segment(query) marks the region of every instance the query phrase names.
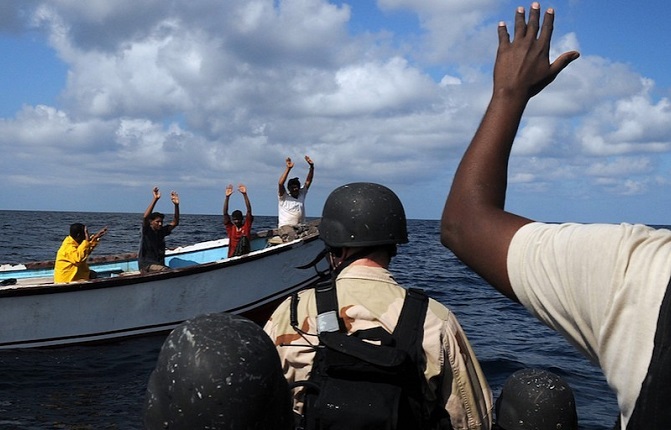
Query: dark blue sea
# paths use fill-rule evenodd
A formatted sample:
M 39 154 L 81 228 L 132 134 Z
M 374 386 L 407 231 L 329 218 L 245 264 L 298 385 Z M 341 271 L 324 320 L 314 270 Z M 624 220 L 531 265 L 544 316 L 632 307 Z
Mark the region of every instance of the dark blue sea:
M 527 367 L 541 368 L 554 372 L 568 381 L 575 393 L 581 430 L 611 429 L 617 417 L 617 404 L 599 369 L 580 355 L 560 336 L 541 324 L 520 306 L 504 298 L 456 259 L 439 241 L 439 220 L 409 220 L 410 244 L 402 245 L 390 268 L 401 285 L 423 288 L 434 298 L 451 308 L 467 333 L 496 397 L 505 379 L 516 370 Z M 0 351 L 0 429 L 116 429 L 125 430 L 142 429 L 142 407 L 147 381 L 156 361 L 164 336 L 151 336 L 102 345 L 26 350 Z M 0 264 L 53 259 L 72 222 L 83 222 L 92 233 L 107 225 L 110 231 L 95 251 L 95 255 L 136 251 L 142 214 L 0 211 Z M 179 227 L 167 239 L 168 248 L 226 236 L 220 216 L 182 214 Z M 257 216 L 254 226 L 257 231 L 275 227 L 276 218 Z

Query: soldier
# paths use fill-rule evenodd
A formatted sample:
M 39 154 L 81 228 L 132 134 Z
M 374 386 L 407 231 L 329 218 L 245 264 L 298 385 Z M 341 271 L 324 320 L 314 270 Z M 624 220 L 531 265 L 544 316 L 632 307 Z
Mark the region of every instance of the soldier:
M 335 309 L 318 312 L 320 296 L 314 289 L 305 290 L 284 302 L 277 308 L 264 328 L 277 347 L 289 385 L 302 382 L 321 372 L 315 371 L 315 357 L 318 344 L 330 337 L 324 333 L 342 330 L 345 334 L 338 341 L 354 342 L 354 349 L 367 350 L 355 338 L 376 331 L 376 338 L 395 337 L 406 302 L 407 290 L 396 283 L 388 269 L 391 259 L 396 255 L 397 245 L 408 242 L 405 212 L 400 200 L 390 189 L 374 183 L 352 183 L 338 188 L 329 195 L 323 209 L 320 234 L 327 247 L 328 258 L 334 271 L 335 290 L 331 289 Z M 413 343 L 419 351 L 409 375 L 415 372 L 421 379 L 412 382 L 420 386 L 407 387 L 413 401 L 420 406 L 423 415 L 409 420 L 414 423 L 409 427 L 401 425 L 397 428 L 451 428 L 470 429 L 490 429 L 492 422 L 492 396 L 482 371 L 466 336 L 453 313 L 440 303 L 428 298 L 415 333 L 391 342 L 388 356 L 396 354 L 395 344 Z M 317 402 L 332 404 L 339 402 L 344 405 L 332 417 L 317 416 L 317 420 L 344 420 L 339 428 L 383 428 L 380 422 L 372 421 L 374 417 L 388 418 L 393 415 L 369 406 L 375 401 L 374 396 L 387 389 L 373 389 L 362 373 L 340 393 L 348 398 Z M 308 422 L 307 429 L 315 412 L 304 408 L 306 389 L 294 390 L 294 410 Z M 359 354 L 365 358 L 387 364 L 386 358 L 373 352 Z M 371 393 L 362 401 L 355 400 L 360 393 Z M 398 408 L 399 420 L 403 421 L 402 405 Z M 358 416 L 350 408 L 361 406 Z M 327 407 L 318 412 L 328 414 Z

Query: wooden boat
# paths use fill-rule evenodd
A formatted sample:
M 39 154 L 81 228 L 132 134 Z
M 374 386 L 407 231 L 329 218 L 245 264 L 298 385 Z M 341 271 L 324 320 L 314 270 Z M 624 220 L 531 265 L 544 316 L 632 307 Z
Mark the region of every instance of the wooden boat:
M 264 322 L 277 304 L 288 295 L 308 286 L 317 279 L 319 270 L 326 270 L 326 263 L 322 261 L 318 266 L 305 269 L 298 268 L 312 262 L 324 247 L 313 228 L 311 233 L 293 241 L 272 245 L 271 234 L 253 236 L 251 253 L 243 256 L 227 258 L 228 238 L 166 251 L 166 263 L 174 270 L 146 275 L 139 273 L 135 254 L 90 258 L 90 265 L 101 277 L 90 281 L 61 284 L 53 284 L 53 261 L 15 266 L 0 266 L 0 283 L 11 284 L 0 287 L 0 349 L 37 347 L 108 341 L 128 337 L 168 331 L 189 318 L 213 312 L 229 312 L 242 315 L 260 323 Z

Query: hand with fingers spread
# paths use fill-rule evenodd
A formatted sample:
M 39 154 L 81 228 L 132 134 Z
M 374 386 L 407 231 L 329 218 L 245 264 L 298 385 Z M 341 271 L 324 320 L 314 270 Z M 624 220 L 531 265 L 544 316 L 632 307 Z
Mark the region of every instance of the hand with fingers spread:
M 579 53 L 575 51 L 566 52 L 559 56 L 554 62 L 550 63 L 549 59 L 550 43 L 554 25 L 554 10 L 550 8 L 546 10 L 542 26 L 540 28 L 540 7 L 539 3 L 533 3 L 529 15 L 529 21 L 525 22 L 525 9 L 519 6 L 516 11 L 514 36 L 512 43 L 506 26 L 504 22 L 499 23 L 498 31 L 499 43 L 494 71 L 494 93 L 502 91 L 530 98 L 537 94 L 553 81 L 560 72 L 571 62 L 579 57 Z

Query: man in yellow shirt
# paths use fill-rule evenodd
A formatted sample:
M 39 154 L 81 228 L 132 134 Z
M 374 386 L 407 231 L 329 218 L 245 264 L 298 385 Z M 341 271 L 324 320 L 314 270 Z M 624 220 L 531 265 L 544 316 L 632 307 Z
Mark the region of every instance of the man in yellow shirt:
M 107 226 L 95 234 L 90 236 L 86 226 L 80 223 L 75 223 L 70 226 L 70 235 L 66 237 L 57 253 L 54 270 L 54 283 L 66 283 L 92 279 L 95 272 L 90 271 L 87 261 L 89 256 L 100 240 L 107 233 Z

